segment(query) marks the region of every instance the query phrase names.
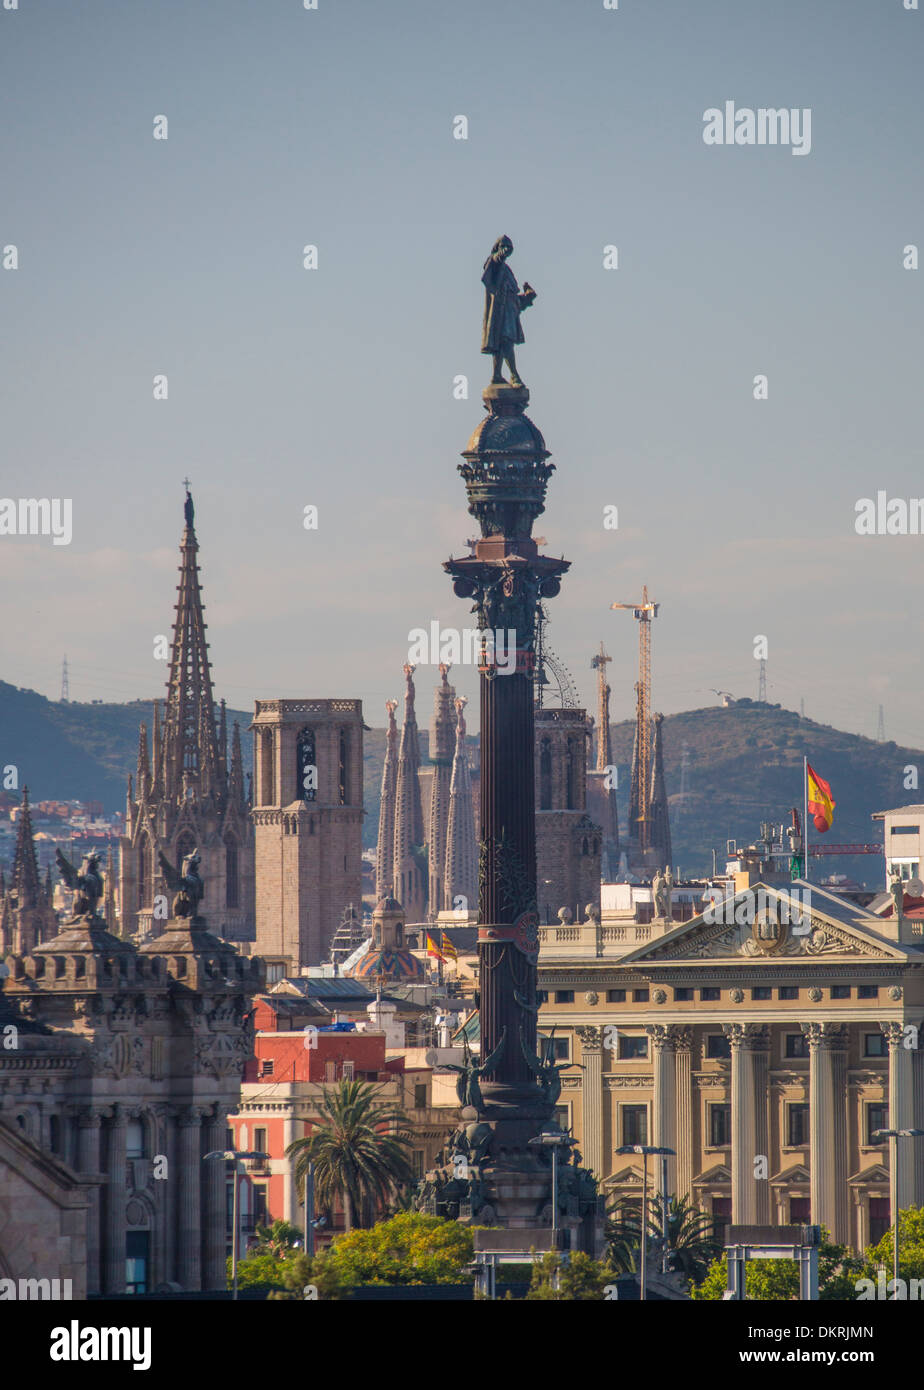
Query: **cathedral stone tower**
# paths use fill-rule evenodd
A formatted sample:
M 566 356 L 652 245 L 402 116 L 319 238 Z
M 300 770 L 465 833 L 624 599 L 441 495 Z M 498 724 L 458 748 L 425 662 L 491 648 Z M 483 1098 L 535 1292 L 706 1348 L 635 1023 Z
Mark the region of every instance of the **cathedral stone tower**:
M 579 921 L 587 904 L 600 902 L 601 827 L 592 821 L 586 810 L 586 765 L 590 726 L 584 709 L 541 708 L 535 711 L 536 846 L 537 860 L 537 895 L 541 921 L 556 922 L 560 909 L 565 908 Z
M 176 864 L 198 847 L 207 894 L 205 906 L 212 929 L 228 940 L 252 940 L 254 918 L 253 839 L 244 787 L 238 727 L 234 727 L 231 762 L 228 766 L 227 729 L 224 702 L 216 716 L 197 559 L 198 552 L 192 496 L 186 492 L 178 594 L 163 723 L 156 702 L 150 750 L 146 727 L 141 725 L 136 779 L 129 781 L 126 809 L 126 832 L 120 843 L 120 895 L 122 935 L 146 939 L 162 930 L 166 917 L 167 891 L 159 866 L 159 852 Z
M 256 951 L 271 964 L 283 963 L 290 972 L 327 960 L 333 938 L 346 910 L 362 902 L 361 866 L 363 803 L 363 722 L 361 701 L 354 699 L 257 700 L 253 722 L 255 782 L 253 818 L 256 841 L 256 876 L 259 887 L 256 910 Z
M 42 884 L 39 874 L 28 793 L 28 788 L 24 786 L 22 803 L 17 820 L 17 836 L 13 865 L 9 881 L 0 895 L 0 956 L 7 952 L 28 954 L 57 932 L 57 918 L 51 903 L 51 893 Z

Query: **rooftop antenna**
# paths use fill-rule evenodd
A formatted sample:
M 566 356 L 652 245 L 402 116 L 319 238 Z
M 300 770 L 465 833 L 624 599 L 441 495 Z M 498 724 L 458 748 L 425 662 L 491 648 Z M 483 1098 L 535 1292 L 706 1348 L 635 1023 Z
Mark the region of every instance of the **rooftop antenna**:
M 60 698 L 62 703 L 69 703 L 69 682 L 67 657 L 65 652 L 62 665 L 61 686 L 61 694 Z

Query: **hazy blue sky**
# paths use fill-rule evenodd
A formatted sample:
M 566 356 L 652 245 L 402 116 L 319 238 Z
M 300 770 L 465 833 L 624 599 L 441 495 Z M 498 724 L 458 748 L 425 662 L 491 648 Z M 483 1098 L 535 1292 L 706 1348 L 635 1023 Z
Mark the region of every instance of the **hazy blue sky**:
M 152 646 L 171 621 L 185 473 L 193 480 L 216 688 L 236 706 L 274 695 L 362 696 L 368 723 L 382 724 L 384 698 L 399 692 L 410 627 L 471 621 L 439 565 L 473 533 L 456 464 L 479 415 L 490 361 L 480 355 L 481 264 L 501 231 L 514 238 L 513 270 L 538 290 L 518 360 L 557 470 L 538 532 L 574 562 L 553 610 L 550 638 L 591 703 L 590 658 L 602 637 L 612 655 L 613 718 L 633 712 L 637 625 L 608 605 L 648 589 L 664 605 L 654 632 L 654 704 L 667 712 L 714 702 L 710 686 L 756 697 L 755 634 L 769 637 L 769 697 L 850 730 L 873 734 L 881 701 L 889 737 L 921 746 L 922 537 L 857 537 L 853 524 L 858 497 L 924 495 L 921 440 L 922 274 L 902 269 L 902 247 L 924 241 L 921 147 L 923 15 L 895 0 L 624 0 L 611 12 L 598 0 L 321 0 L 315 12 L 295 0 L 21 1 L 18 11 L 0 10 L 0 244 L 19 247 L 20 270 L 0 272 L 3 495 L 73 497 L 74 543 L 0 537 L 0 678 L 57 696 L 62 652 L 72 659 L 71 698 L 127 699 L 161 692 L 166 673 Z M 707 147 L 702 113 L 730 99 L 739 107 L 811 107 L 812 153 L 798 158 L 786 147 Z M 435 670 L 419 670 L 420 704 L 429 712 Z M 168 374 L 169 401 L 152 400 L 154 374 Z M 452 399 L 455 374 L 469 375 L 470 399 Z M 319 531 L 301 527 L 307 503 L 320 507 Z M 319 246 L 319 269 L 302 269 L 304 244 Z M 472 669 L 453 672 L 459 690 L 475 695 Z M 603 530 L 604 505 L 619 506 L 619 530 Z M 752 399 L 756 373 L 768 374 L 769 400 Z M 453 139 L 453 117 L 468 117 L 469 140 Z M 603 269 L 605 245 L 618 246 L 619 270 Z M 169 118 L 169 140 L 151 138 L 159 114 Z

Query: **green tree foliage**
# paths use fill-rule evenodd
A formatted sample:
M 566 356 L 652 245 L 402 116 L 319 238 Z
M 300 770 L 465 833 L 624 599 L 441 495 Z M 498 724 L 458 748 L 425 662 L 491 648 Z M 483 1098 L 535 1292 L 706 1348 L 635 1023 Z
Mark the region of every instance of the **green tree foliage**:
M 420 1213 L 402 1212 L 366 1230 L 359 1229 L 335 1238 L 330 1248 L 330 1259 L 336 1275 L 346 1285 L 372 1284 L 403 1285 L 464 1282 L 466 1268 L 474 1258 L 472 1230 L 454 1221 Z
M 924 1207 L 912 1207 L 899 1211 L 899 1276 L 906 1280 L 924 1278 Z M 884 1265 L 888 1272 L 888 1278 L 892 1279 L 894 1226 L 880 1240 L 877 1244 L 868 1248 L 862 1273 L 864 1277 L 876 1279 L 878 1265 Z
M 248 1256 L 260 1254 L 270 1254 L 277 1258 L 284 1256 L 287 1252 L 296 1248 L 303 1240 L 303 1234 L 297 1226 L 283 1220 L 275 1220 L 270 1227 L 257 1226 L 255 1231 L 256 1241 L 248 1252 Z
M 863 1261 L 845 1246 L 832 1243 L 823 1230 L 819 1256 L 819 1298 L 823 1301 L 851 1301 L 856 1299 L 856 1281 L 863 1273 Z M 748 1260 L 746 1267 L 746 1293 L 749 1300 L 772 1301 L 799 1300 L 799 1272 L 795 1260 L 756 1260 Z M 693 1300 L 721 1300 L 727 1287 L 727 1260 L 724 1254 L 711 1264 L 704 1279 L 690 1291 Z
M 370 1083 L 342 1080 L 337 1087 L 325 1087 L 319 1110 L 321 1118 L 311 1134 L 292 1143 L 286 1153 L 296 1157 L 295 1173 L 299 1196 L 303 1194 L 308 1163 L 313 1161 L 316 1205 L 331 1212 L 338 1198 L 343 1204 L 347 1232 L 356 1225 L 370 1226 L 378 1211 L 392 1203 L 400 1186 L 414 1182 L 414 1174 L 408 1151 L 412 1140 L 403 1111 L 377 1099 L 380 1088 Z
M 712 1261 L 718 1257 L 722 1248 L 721 1240 L 716 1236 L 713 1217 L 696 1209 L 685 1196 L 681 1200 L 673 1196 L 669 1197 L 667 1234 L 671 1255 L 671 1267 L 693 1283 L 704 1279 Z M 607 1261 L 616 1273 L 638 1273 L 641 1244 L 641 1215 L 637 1202 L 622 1197 L 611 1206 L 606 1229 L 607 1245 Z M 653 1262 L 659 1260 L 662 1239 L 663 1215 L 660 1202 L 651 1202 L 648 1211 L 648 1258 Z
M 551 1251 L 536 1259 L 533 1266 L 530 1289 L 526 1295 L 526 1300 L 541 1301 L 603 1301 L 605 1286 L 612 1281 L 612 1270 L 583 1252 L 573 1252 L 566 1263 L 559 1252 Z
M 313 1287 L 318 1301 L 340 1300 L 346 1296 L 349 1286 L 342 1272 L 338 1271 L 328 1249 L 310 1257 L 303 1252 L 294 1253 L 282 1263 L 283 1289 L 275 1289 L 268 1294 L 268 1300 L 291 1301 L 304 1301 L 309 1297 L 308 1290 Z
M 270 1252 L 252 1254 L 238 1261 L 238 1289 L 268 1289 L 284 1287 L 285 1262 Z M 229 1289 L 233 1287 L 232 1262 L 230 1256 L 227 1261 L 227 1276 Z

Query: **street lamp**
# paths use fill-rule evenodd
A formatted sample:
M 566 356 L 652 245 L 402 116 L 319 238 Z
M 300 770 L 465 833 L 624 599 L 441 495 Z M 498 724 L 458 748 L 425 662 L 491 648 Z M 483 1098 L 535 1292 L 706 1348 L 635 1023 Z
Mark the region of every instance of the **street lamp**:
M 924 1136 L 924 1129 L 916 1128 L 890 1129 L 885 1128 L 874 1131 L 871 1136 L 873 1141 L 884 1142 L 888 1137 L 890 1148 L 890 1204 L 893 1223 L 893 1277 L 896 1282 L 895 1288 L 897 1295 L 899 1272 L 899 1218 L 898 1203 L 899 1181 L 899 1157 L 898 1138 L 915 1138 Z
M 552 1154 L 552 1250 L 558 1250 L 558 1149 L 563 1146 L 574 1146 L 577 1142 L 569 1135 L 557 1130 L 544 1130 L 528 1141 L 529 1145 L 551 1148 Z
M 675 1156 L 675 1151 L 669 1147 L 625 1144 L 614 1150 L 617 1155 L 634 1154 L 642 1154 L 644 1162 L 643 1195 L 641 1230 L 640 1287 L 640 1301 L 646 1300 L 647 1268 L 647 1228 L 648 1156 L 652 1155 L 666 1157 Z M 667 1188 L 665 1163 L 663 1169 L 662 1182 L 663 1186 L 662 1237 L 664 1243 L 667 1239 Z
M 238 1195 L 239 1176 L 243 1173 L 239 1161 L 243 1159 L 266 1160 L 270 1158 L 270 1154 L 260 1151 L 216 1151 L 205 1153 L 204 1160 L 219 1159 L 234 1163 L 232 1216 L 233 1227 L 232 1236 L 232 1263 L 233 1299 L 238 1300 L 238 1254 L 239 1240 Z

